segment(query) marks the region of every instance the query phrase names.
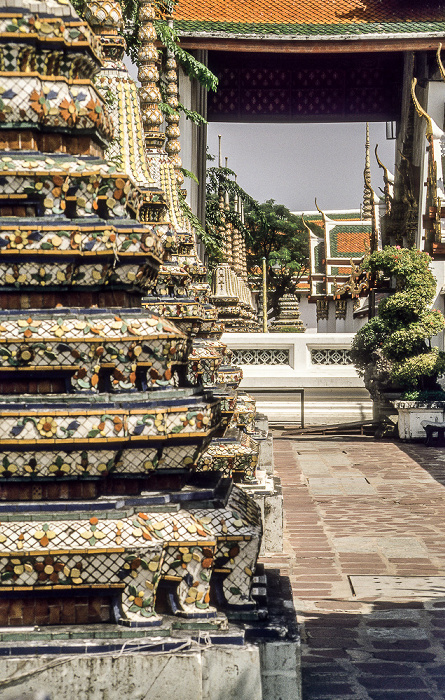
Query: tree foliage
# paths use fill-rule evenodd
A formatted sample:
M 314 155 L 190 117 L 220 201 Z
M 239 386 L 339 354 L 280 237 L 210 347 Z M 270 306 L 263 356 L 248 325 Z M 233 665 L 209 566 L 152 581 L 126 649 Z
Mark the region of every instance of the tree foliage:
M 308 236 L 301 217 L 294 216 L 284 205 L 275 203 L 272 199 L 260 204 L 237 184 L 235 172 L 229 168 L 213 166 L 207 169 L 206 196 L 206 235 L 214 244 L 209 256 L 211 265 L 221 261 L 225 225 L 229 223 L 241 233 L 246 242 L 248 273 L 255 275 L 261 270 L 263 257 L 267 258 L 268 272 L 269 305 L 278 314 L 278 301 L 284 294 L 294 291 L 297 282 L 308 266 Z M 226 192 L 232 204 L 238 198 L 246 208 L 244 222 L 238 212 L 232 205 L 229 210 L 221 210 L 220 201 L 221 193 L 225 198 Z M 208 155 L 208 160 L 214 161 L 214 157 Z
M 237 184 L 235 172 L 228 167 L 211 167 L 207 169 L 206 192 L 206 218 L 205 225 L 206 239 L 203 239 L 209 259 L 210 266 L 214 265 L 221 261 L 224 235 L 223 231 L 228 223 L 238 230 L 245 239 L 247 230 L 242 220 L 241 214 L 233 205 L 236 199 L 246 206 L 254 206 L 259 204 Z M 224 197 L 228 194 L 231 205 L 228 210 L 221 210 L 219 198 L 221 192 Z M 208 160 L 214 160 L 214 156 L 208 156 Z
M 247 212 L 246 219 L 248 251 L 248 269 L 254 270 L 262 265 L 262 258 L 266 258 L 268 269 L 268 285 L 270 297 L 269 302 L 274 312 L 278 314 L 278 301 L 285 294 L 294 292 L 297 283 L 308 267 L 309 244 L 307 232 L 301 217 L 292 214 L 288 208 L 271 199 L 262 204 L 254 203 Z
M 381 301 L 378 310 L 378 316 L 370 320 L 355 336 L 351 353 L 353 361 L 360 372 L 365 375 L 371 365 L 383 358 L 386 362 L 389 369 L 389 379 L 395 385 L 405 389 L 425 390 L 437 388 L 437 377 L 445 372 L 445 354 L 431 347 L 430 339 L 445 329 L 445 321 L 440 311 L 428 308 L 435 297 L 436 281 L 429 267 L 431 261 L 428 254 L 414 249 L 404 249 L 388 246 L 382 251 L 375 252 L 366 259 L 364 267 L 376 276 L 377 281 L 383 277 L 390 277 L 395 284 L 395 292 Z

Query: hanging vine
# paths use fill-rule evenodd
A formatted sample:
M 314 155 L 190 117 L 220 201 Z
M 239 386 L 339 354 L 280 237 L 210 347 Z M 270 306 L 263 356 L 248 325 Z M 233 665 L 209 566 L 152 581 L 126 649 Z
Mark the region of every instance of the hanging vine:
M 171 14 L 176 0 L 172 2 L 165 2 L 161 0 L 154 0 L 158 17 L 154 22 L 157 37 L 163 48 L 171 50 L 178 62 L 190 79 L 196 79 L 208 90 L 216 91 L 218 86 L 218 79 L 208 68 L 187 51 L 180 46 L 180 38 L 175 29 L 168 24 L 167 17 Z M 138 66 L 138 51 L 141 43 L 138 37 L 139 35 L 140 23 L 138 14 L 139 6 L 138 0 L 119 0 L 121 5 L 124 23 L 124 27 L 121 33 L 125 38 L 127 45 L 127 52 L 134 64 Z M 177 108 L 184 113 L 186 117 L 198 125 L 207 123 L 204 117 L 197 112 L 187 108 L 180 102 Z M 86 4 L 86 0 L 71 0 L 79 16 L 83 17 Z M 165 115 L 171 109 L 164 98 L 159 108 Z M 163 94 L 163 86 L 161 81 L 160 87 Z

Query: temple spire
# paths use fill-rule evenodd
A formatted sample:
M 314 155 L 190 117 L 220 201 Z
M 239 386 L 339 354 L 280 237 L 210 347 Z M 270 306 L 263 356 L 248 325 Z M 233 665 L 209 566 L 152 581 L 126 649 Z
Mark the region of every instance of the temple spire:
M 179 154 L 181 150 L 180 139 L 180 129 L 179 125 L 180 117 L 178 110 L 178 82 L 177 63 L 172 49 L 167 49 L 167 57 L 166 66 L 167 72 L 165 77 L 167 82 L 166 90 L 167 96 L 166 100 L 168 105 L 172 108 L 173 112 L 166 115 L 165 119 L 167 124 L 166 131 L 167 142 L 166 145 L 166 151 L 170 158 L 174 166 L 177 182 L 180 188 L 184 182 L 184 177 L 182 171 L 182 162 Z M 168 20 L 169 27 L 173 28 L 173 20 L 171 15 Z
M 363 202 L 362 213 L 363 219 L 371 219 L 373 211 L 373 193 L 370 187 L 371 177 L 370 143 L 369 130 L 369 121 L 366 125 L 365 159 L 364 178 L 364 185 Z
M 225 252 L 226 260 L 230 267 L 233 268 L 233 259 L 232 240 L 233 236 L 232 231 L 232 224 L 228 220 L 227 214 L 226 217 L 225 240 Z M 229 212 L 231 208 L 230 203 L 230 196 L 228 191 L 226 189 L 224 201 L 224 206 L 225 212 Z M 229 158 L 225 157 L 225 168 L 228 169 L 228 159 Z
M 152 0 L 140 0 L 139 17 L 141 24 L 138 36 L 141 42 L 141 46 L 139 50 L 139 67 L 138 76 L 141 86 L 139 93 L 140 98 L 142 119 L 144 130 L 146 149 L 162 148 L 166 137 L 160 131 L 160 126 L 164 120 L 159 107 L 161 96 L 158 85 L 159 79 L 159 73 L 157 68 L 158 54 L 155 44 L 157 37 L 153 21 L 155 17 L 155 6 Z

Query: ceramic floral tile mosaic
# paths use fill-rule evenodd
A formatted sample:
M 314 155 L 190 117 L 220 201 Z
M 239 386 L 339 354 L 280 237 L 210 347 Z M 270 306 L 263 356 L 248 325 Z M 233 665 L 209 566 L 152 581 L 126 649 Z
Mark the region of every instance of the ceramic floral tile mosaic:
M 207 450 L 202 454 L 198 462 L 197 471 L 207 471 L 212 470 L 221 472 L 225 476 L 232 477 L 236 477 L 238 481 L 252 481 L 255 477 L 259 450 L 258 445 L 253 439 L 246 434 L 235 431 L 239 434 L 221 439 L 214 438 Z
M 117 33 L 123 24 L 120 6 L 115 0 L 86 3 L 87 22 L 79 20 L 68 0 L 20 0 L 18 8 L 0 8 L 0 288 L 5 305 L 0 318 L 0 590 L 6 595 L 51 596 L 99 589 L 118 601 L 118 621 L 126 625 L 161 624 L 155 604 L 161 588 L 171 614 L 194 618 L 214 616 L 217 608 L 253 610 L 251 588 L 262 532 L 259 508 L 242 490 L 217 475 L 198 476 L 201 469 L 251 479 L 255 471 L 255 450 L 247 435 L 213 445 L 204 463 L 199 459 L 221 425 L 221 404 L 227 421 L 236 414 L 250 425 L 252 406 L 237 402 L 235 389 L 243 374 L 230 364 L 230 353 L 222 342 L 196 337 L 198 333 L 218 338 L 225 328 L 212 299 L 205 268 L 197 254 L 196 235 L 181 205 L 178 190 L 178 128 L 175 116 L 168 117 L 167 151 L 159 134 L 159 78 L 152 20 L 154 12 L 149 0 L 141 1 L 140 96 L 122 61 L 125 43 Z M 226 316 L 249 318 L 249 295 L 238 285 L 234 299 L 223 300 Z M 175 100 L 175 64 L 169 62 L 168 100 Z M 224 382 L 223 405 L 205 387 Z M 14 382 L 28 386 L 24 396 L 14 395 Z M 119 298 L 143 308 L 119 308 Z M 57 308 L 58 292 L 63 292 L 64 307 Z
M 42 314 L 16 319 L 0 316 L 0 371 L 31 369 L 36 372 L 56 368 L 70 373 L 71 386 L 75 392 L 98 391 L 100 373 L 106 369 L 109 376 L 109 391 L 120 392 L 136 389 L 137 372 L 145 388 L 174 385 L 172 366 L 178 366 L 187 362 L 188 339 L 169 323 L 149 314 L 145 317 L 140 314 L 123 313 L 122 316 L 113 314 L 80 314 L 75 316 L 59 311 L 46 318 Z
M 143 617 L 157 620 L 154 608 L 157 588 L 160 582 L 167 581 L 175 586 L 174 612 L 194 616 L 200 610 L 210 614 L 214 609 L 209 605 L 211 573 L 215 567 L 226 574 L 219 584 L 218 594 L 224 599 L 226 605 L 252 605 L 250 594 L 252 572 L 257 558 L 261 532 L 259 508 L 239 488 L 233 487 L 225 508 L 178 511 L 174 514 L 135 512 L 131 517 L 117 513 L 115 519 L 103 519 L 99 514 L 84 520 L 51 520 L 0 524 L 0 586 L 3 591 L 33 587 L 40 589 L 56 587 L 60 590 L 104 584 L 121 590 L 123 619 L 132 620 Z
M 215 538 L 208 526 L 190 513 L 179 511 L 168 515 L 139 512 L 130 517 L 114 520 L 103 520 L 95 515 L 87 520 L 67 521 L 62 520 L 26 523 L 5 524 L 0 527 L 0 590 L 19 590 L 30 586 L 39 589 L 57 586 L 58 590 L 76 587 L 80 588 L 102 585 L 122 589 L 122 612 L 126 619 L 151 618 L 155 616 L 154 606 L 157 586 L 162 576 L 177 580 L 176 599 L 179 611 L 186 614 L 209 608 L 209 570 L 213 565 Z
M 91 478 L 125 474 L 141 475 L 160 470 L 192 469 L 200 454 L 200 448 L 194 441 L 189 444 L 175 445 L 166 444 L 149 447 L 139 445 L 133 448 L 109 449 L 92 449 L 90 444 L 87 449 L 72 450 L 71 443 L 67 449 L 38 450 L 22 452 L 3 449 L 0 459 L 0 479 L 8 480 L 12 477 L 31 480 L 36 479 L 55 479 L 59 477 Z M 45 432 L 51 432 L 52 423 L 48 422 L 42 428 L 49 428 Z M 99 430 L 100 424 L 94 430 Z

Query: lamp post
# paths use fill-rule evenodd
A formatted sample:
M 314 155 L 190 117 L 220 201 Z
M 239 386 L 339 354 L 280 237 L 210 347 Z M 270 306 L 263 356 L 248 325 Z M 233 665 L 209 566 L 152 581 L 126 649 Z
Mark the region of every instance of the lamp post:
M 266 257 L 263 257 L 262 260 L 263 284 L 263 332 L 267 334 L 267 278 L 266 261 Z

